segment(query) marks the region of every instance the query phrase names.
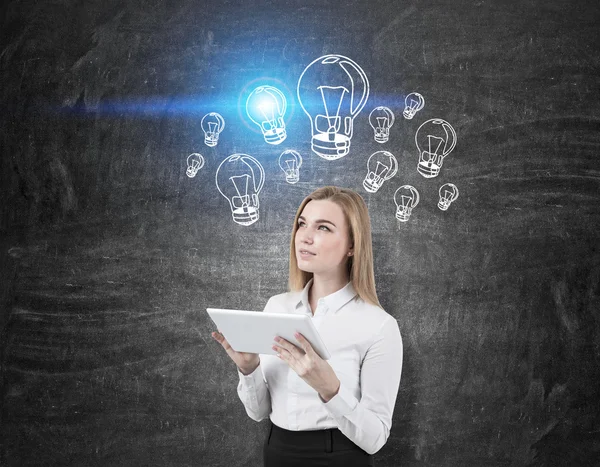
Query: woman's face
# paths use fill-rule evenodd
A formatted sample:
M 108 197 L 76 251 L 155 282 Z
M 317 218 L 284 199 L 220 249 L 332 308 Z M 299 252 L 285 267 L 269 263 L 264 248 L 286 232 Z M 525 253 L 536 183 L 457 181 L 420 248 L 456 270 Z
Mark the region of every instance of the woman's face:
M 341 274 L 346 275 L 346 264 L 349 252 L 353 252 L 350 242 L 349 228 L 342 210 L 336 203 L 328 200 L 311 200 L 305 206 L 298 220 L 298 229 L 295 236 L 295 250 L 298 266 L 301 270 L 319 275 L 334 275 Z

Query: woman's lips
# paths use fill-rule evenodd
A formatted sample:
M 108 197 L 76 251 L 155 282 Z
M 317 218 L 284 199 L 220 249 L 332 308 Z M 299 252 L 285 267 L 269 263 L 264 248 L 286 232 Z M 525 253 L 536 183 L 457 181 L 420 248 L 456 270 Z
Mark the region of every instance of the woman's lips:
M 299 250 L 298 254 L 299 252 L 300 257 L 305 258 L 309 258 L 314 256 L 317 255 L 313 253 L 308 251 L 309 250 Z

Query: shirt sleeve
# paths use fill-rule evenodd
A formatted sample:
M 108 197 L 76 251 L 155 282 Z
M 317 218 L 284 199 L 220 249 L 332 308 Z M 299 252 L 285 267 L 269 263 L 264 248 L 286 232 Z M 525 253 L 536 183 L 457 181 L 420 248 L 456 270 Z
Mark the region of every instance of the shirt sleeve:
M 268 417 L 271 412 L 271 402 L 270 393 L 262 374 L 260 363 L 253 372 L 248 375 L 244 375 L 238 368 L 239 382 L 237 388 L 237 393 L 245 408 L 246 412 L 250 418 L 258 422 Z
M 367 351 L 362 364 L 360 376 L 361 392 L 361 400 L 357 400 L 351 391 L 341 384 L 338 393 L 327 402 L 322 401 L 324 405 L 337 422 L 341 432 L 362 449 L 370 454 L 374 454 L 382 448 L 387 441 L 391 429 L 393 412 L 400 384 L 403 356 L 403 345 L 397 321 L 391 317 L 383 323 L 381 330 Z
M 270 393 L 262 372 L 260 362 L 258 366 L 250 375 L 244 375 L 236 366 L 239 379 L 237 390 L 238 395 L 244 406 L 247 414 L 252 419 L 256 421 L 260 421 L 268 417 L 272 410 Z M 267 310 L 271 302 L 270 298 L 263 311 Z

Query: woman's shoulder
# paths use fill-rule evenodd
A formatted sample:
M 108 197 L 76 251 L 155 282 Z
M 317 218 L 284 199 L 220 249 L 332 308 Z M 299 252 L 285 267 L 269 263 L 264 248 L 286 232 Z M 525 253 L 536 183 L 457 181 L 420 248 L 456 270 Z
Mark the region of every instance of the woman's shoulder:
M 264 311 L 269 311 L 269 309 L 281 309 L 287 305 L 295 304 L 301 299 L 301 295 L 302 291 L 289 291 L 287 292 L 281 293 L 270 297 L 267 302 Z
M 370 317 L 372 322 L 381 325 L 388 322 L 393 321 L 397 321 L 395 317 L 380 306 L 367 302 L 357 295 L 355 298 L 355 302 L 359 309 L 361 313 L 366 313 Z

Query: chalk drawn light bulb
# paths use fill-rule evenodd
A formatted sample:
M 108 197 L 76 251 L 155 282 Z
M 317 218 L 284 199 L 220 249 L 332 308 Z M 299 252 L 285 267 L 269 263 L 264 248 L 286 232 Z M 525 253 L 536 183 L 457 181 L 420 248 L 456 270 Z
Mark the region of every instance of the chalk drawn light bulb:
M 287 108 L 287 104 L 285 96 L 280 90 L 272 86 L 265 85 L 254 89 L 248 97 L 246 103 L 246 112 L 250 119 L 261 129 L 265 142 L 275 145 L 279 144 L 285 140 L 287 136 L 284 116 Z
M 193 153 L 188 156 L 187 160 L 187 164 L 186 175 L 190 178 L 194 178 L 199 170 L 204 166 L 204 159 L 202 155 L 198 153 Z
M 229 202 L 233 219 L 237 223 L 244 226 L 251 225 L 259 219 L 259 195 L 264 183 L 264 170 L 261 164 L 254 158 L 246 154 L 233 154 L 225 159 L 219 166 L 216 172 L 216 185 L 219 191 Z
M 218 143 L 219 137 L 225 126 L 225 122 L 222 116 L 215 112 L 211 112 L 204 116 L 201 121 L 201 126 L 205 136 L 205 140 L 204 141 L 207 146 L 212 147 L 216 146 Z
M 408 221 L 413 210 L 419 202 L 419 193 L 413 186 L 407 185 L 403 185 L 397 189 L 394 195 L 394 200 L 397 207 L 395 216 L 399 221 L 404 222 Z
M 415 135 L 415 143 L 419 153 L 419 161 L 417 167 L 418 172 L 425 178 L 432 178 L 438 175 L 442 166 L 444 159 L 455 147 L 457 138 L 454 128 L 446 121 L 442 119 L 436 118 L 425 121 L 418 129 Z
M 439 200 L 438 205 L 439 209 L 445 211 L 449 208 L 450 204 L 458 198 L 459 194 L 458 188 L 454 184 L 450 183 L 446 183 L 440 187 L 439 192 Z
M 297 151 L 293 150 L 286 150 L 280 155 L 279 160 L 279 165 L 282 170 L 285 174 L 287 183 L 294 184 L 299 181 L 299 170 L 302 164 L 302 157 Z
M 369 122 L 374 131 L 374 138 L 376 142 L 381 143 L 388 142 L 390 129 L 394 123 L 395 119 L 393 112 L 388 107 L 379 106 L 372 110 L 369 116 Z
M 412 92 L 406 96 L 405 101 L 405 107 L 403 112 L 403 116 L 407 119 L 412 119 L 416 113 L 424 107 L 425 102 L 423 97 L 420 93 Z
M 384 151 L 377 151 L 370 156 L 367 163 L 368 172 L 363 182 L 363 186 L 365 190 L 371 193 L 377 192 L 384 182 L 392 178 L 397 173 L 398 165 L 396 158 L 390 152 Z
M 327 160 L 336 160 L 348 154 L 353 134 L 354 120 L 366 103 L 369 93 L 369 82 L 365 73 L 360 66 L 346 56 L 330 54 L 317 58 L 306 67 L 299 78 L 297 88 L 298 101 L 310 120 L 312 137 L 311 148 L 316 154 Z

